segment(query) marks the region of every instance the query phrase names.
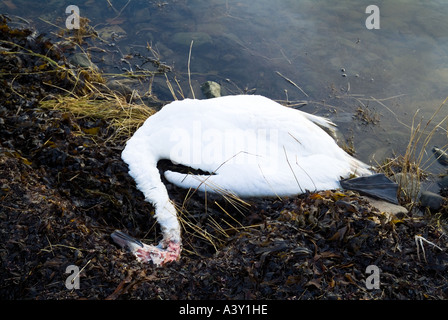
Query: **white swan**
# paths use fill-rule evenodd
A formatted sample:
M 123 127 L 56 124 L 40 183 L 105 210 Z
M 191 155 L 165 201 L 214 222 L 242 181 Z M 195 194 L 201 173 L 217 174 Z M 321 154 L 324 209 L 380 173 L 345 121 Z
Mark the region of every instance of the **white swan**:
M 118 231 L 112 235 L 113 239 L 122 246 L 130 248 L 141 261 L 151 261 L 158 265 L 178 259 L 181 249 L 181 232 L 175 208 L 169 198 L 166 187 L 162 182 L 157 165 L 159 160 L 166 159 L 196 169 L 200 169 L 211 174 L 197 175 L 166 171 L 165 176 L 168 181 L 180 187 L 193 188 L 209 192 L 230 192 L 240 197 L 259 196 L 287 196 L 296 195 L 304 192 L 340 188 L 339 180 L 354 175 L 360 176 L 372 174 L 367 165 L 349 155 L 338 146 L 332 137 L 320 127 L 331 129 L 335 126 L 329 120 L 302 112 L 282 105 L 262 96 L 241 95 L 221 97 L 205 100 L 195 100 L 187 99 L 170 103 L 148 119 L 135 133 L 127 143 L 121 157 L 129 165 L 129 173 L 134 179 L 147 200 L 154 205 L 156 218 L 163 232 L 163 239 L 157 247 L 145 245 Z

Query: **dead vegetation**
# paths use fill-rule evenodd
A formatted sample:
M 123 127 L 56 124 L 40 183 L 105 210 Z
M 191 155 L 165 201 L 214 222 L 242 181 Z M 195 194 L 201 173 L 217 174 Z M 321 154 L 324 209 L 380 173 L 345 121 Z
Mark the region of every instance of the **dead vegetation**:
M 374 125 L 379 123 L 380 121 L 380 115 L 376 112 L 369 109 L 367 104 L 367 106 L 359 106 L 355 111 L 354 118 L 361 121 L 362 123 L 367 124 L 372 124 Z
M 387 159 L 379 166 L 380 170 L 389 176 L 394 177 L 399 185 L 399 193 L 402 203 L 405 203 L 411 209 L 417 206 L 419 201 L 418 197 L 421 183 L 426 179 L 429 173 L 427 169 L 431 164 L 437 160 L 435 157 L 428 157 L 426 152 L 432 148 L 431 143 L 431 139 L 437 130 L 445 130 L 446 123 L 448 119 L 448 116 L 443 117 L 442 119 L 434 123 L 437 116 L 439 116 L 448 99 L 448 96 L 440 105 L 428 120 L 418 119 L 418 110 L 414 115 L 410 130 L 411 134 L 409 140 L 405 153 L 392 158 Z
M 76 97 L 63 97 L 59 96 L 52 100 L 42 100 L 39 106 L 44 109 L 70 113 L 72 116 L 80 121 L 84 119 L 93 123 L 89 128 L 83 127 L 79 127 L 79 134 L 97 135 L 100 130 L 107 130 L 111 133 L 108 140 L 118 139 L 120 141 L 126 140 L 142 125 L 145 120 L 156 111 L 146 105 L 129 103 L 122 97 L 117 95 L 110 97 L 102 95 L 101 99 L 93 99 L 88 96 Z

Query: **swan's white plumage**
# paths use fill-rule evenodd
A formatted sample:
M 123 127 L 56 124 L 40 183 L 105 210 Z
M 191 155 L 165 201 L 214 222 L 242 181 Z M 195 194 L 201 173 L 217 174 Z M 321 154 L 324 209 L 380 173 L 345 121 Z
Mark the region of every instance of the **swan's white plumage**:
M 352 175 L 367 175 L 371 173 L 367 165 L 352 157 L 340 148 L 333 139 L 321 127 L 332 128 L 333 124 L 326 119 L 283 106 L 267 98 L 260 96 L 239 95 L 203 100 L 187 100 L 173 102 L 165 106 L 159 112 L 147 119 L 128 142 L 122 154 L 122 158 L 129 166 L 129 172 L 148 201 L 155 205 L 156 217 L 166 236 L 180 242 L 180 229 L 175 210 L 169 199 L 167 191 L 156 166 L 160 159 L 169 159 L 176 163 L 214 173 L 210 175 L 194 176 L 168 171 L 164 174 L 167 180 L 181 187 L 190 187 L 211 192 L 216 188 L 230 192 L 242 197 L 257 196 L 280 196 L 300 194 L 307 190 L 311 191 L 338 188 L 340 179 Z

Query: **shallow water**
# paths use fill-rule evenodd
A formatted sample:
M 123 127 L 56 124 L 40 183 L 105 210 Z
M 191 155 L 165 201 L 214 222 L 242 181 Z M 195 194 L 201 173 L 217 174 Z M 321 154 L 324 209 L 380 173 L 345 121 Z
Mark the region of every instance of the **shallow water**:
M 345 137 L 353 141 L 358 157 L 367 162 L 380 162 L 384 157 L 403 153 L 408 142 L 414 114 L 419 110 L 416 120 L 429 119 L 448 94 L 448 21 L 446 17 L 448 6 L 444 1 L 405 0 L 376 2 L 380 10 L 380 29 L 367 30 L 365 22 L 369 15 L 364 12 L 371 1 L 287 0 L 189 0 L 145 1 L 141 0 L 79 1 L 48 1 L 44 3 L 26 0 L 2 0 L 0 4 L 0 12 L 23 17 L 40 30 L 51 34 L 58 30 L 54 25 L 64 28 L 67 15 L 64 8 L 71 3 L 79 6 L 81 17 L 87 17 L 97 31 L 112 26 L 116 32 L 112 39 L 106 40 L 111 50 L 99 60 L 93 61 L 111 72 L 117 73 L 131 67 L 120 59 L 130 53 L 146 52 L 147 43 L 156 50 L 161 60 L 174 67 L 169 77 L 178 79 L 185 96 L 192 96 L 187 75 L 190 44 L 193 39 L 190 64 L 192 86 L 196 97 L 201 97 L 200 84 L 209 79 L 221 83 L 224 94 L 249 93 L 261 94 L 277 100 L 307 101 L 302 110 L 330 117 L 338 124 Z M 428 148 L 428 157 L 431 158 L 430 149 L 433 145 L 445 146 L 447 142 L 445 123 L 436 133 Z M 377 120 L 375 124 L 366 124 L 358 118 L 352 118 L 358 107 Z M 155 88 L 155 92 L 163 99 L 171 98 L 166 90 Z M 432 125 L 447 115 L 444 107 Z M 437 172 L 445 171 L 436 163 L 431 169 Z M 165 78 L 153 85 L 165 86 Z

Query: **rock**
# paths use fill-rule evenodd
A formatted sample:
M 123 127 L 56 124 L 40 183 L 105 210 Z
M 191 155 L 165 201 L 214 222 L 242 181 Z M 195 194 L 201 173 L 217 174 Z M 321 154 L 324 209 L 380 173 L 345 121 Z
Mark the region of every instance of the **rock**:
M 420 200 L 421 206 L 426 207 L 427 207 L 432 210 L 436 211 L 440 209 L 443 205 L 445 198 L 435 193 L 428 191 L 424 191 L 421 193 Z
M 398 173 L 391 177 L 391 179 L 397 182 L 401 190 L 401 194 L 406 197 L 417 198 L 418 195 L 420 191 L 420 181 L 417 176 L 411 173 Z
M 97 31 L 100 38 L 106 41 L 115 41 L 123 38 L 126 36 L 126 32 L 120 26 L 116 25 L 111 25 L 113 26 L 108 26 L 100 29 Z
M 221 86 L 217 83 L 213 81 L 207 81 L 201 85 L 201 89 L 203 94 L 208 98 L 213 98 L 222 96 L 221 95 Z
M 440 180 L 439 182 L 438 180 L 438 186 L 439 184 L 440 188 L 448 188 L 448 175 L 446 176 L 445 176 L 441 179 Z
M 92 68 L 97 69 L 97 66 L 93 63 L 92 62 L 86 53 L 76 53 L 71 56 L 69 61 L 74 65 L 79 66 L 85 68 Z
M 168 88 L 166 84 L 166 80 L 164 78 L 160 77 L 154 77 L 151 94 L 156 96 L 158 99 L 168 101 L 172 101 L 174 98 L 171 92 Z
M 125 83 L 125 81 L 119 80 L 109 80 L 108 82 L 107 80 L 106 86 L 110 89 L 117 92 L 126 97 L 131 95 L 133 91 L 130 86 Z
M 406 214 L 409 212 L 408 211 L 405 207 L 391 203 L 386 201 L 375 199 L 371 197 L 365 196 L 362 197 L 366 199 L 367 199 L 372 206 L 376 208 L 381 212 L 384 212 L 395 215 L 400 214 Z
M 444 166 L 448 166 L 448 156 L 446 152 L 436 146 L 435 145 L 432 149 L 432 151 L 434 154 L 434 155 L 439 163 Z

